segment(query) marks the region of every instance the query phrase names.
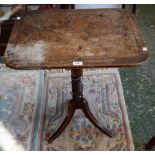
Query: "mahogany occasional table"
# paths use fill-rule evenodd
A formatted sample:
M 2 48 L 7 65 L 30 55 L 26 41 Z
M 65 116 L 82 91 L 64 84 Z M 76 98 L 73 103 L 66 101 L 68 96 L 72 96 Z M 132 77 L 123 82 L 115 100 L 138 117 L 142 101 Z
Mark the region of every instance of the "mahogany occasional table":
M 94 117 L 89 108 L 87 101 L 83 96 L 82 73 L 84 68 L 116 67 L 130 67 L 142 64 L 149 56 L 148 50 L 134 17 L 131 13 L 124 9 L 97 9 L 93 10 L 67 10 L 33 11 L 25 13 L 21 18 L 21 19 L 15 22 L 9 41 L 5 54 L 5 63 L 10 67 L 17 69 L 55 69 L 60 68 L 71 69 L 72 89 L 73 97 L 68 106 L 68 112 L 64 121 L 54 134 L 48 140 L 49 143 L 58 137 L 65 129 L 71 120 L 76 109 L 82 109 L 84 113 L 91 123 L 98 128 L 104 133 L 111 137 L 115 136 L 117 133 L 113 132 L 106 128 Z

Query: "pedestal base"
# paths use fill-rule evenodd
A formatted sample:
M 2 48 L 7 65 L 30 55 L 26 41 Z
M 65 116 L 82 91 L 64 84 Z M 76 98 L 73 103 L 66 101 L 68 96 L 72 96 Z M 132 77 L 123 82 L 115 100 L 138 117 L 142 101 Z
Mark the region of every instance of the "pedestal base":
M 87 100 L 83 98 L 83 93 L 82 76 L 83 74 L 82 69 L 72 69 L 71 71 L 72 87 L 73 99 L 69 102 L 67 115 L 64 120 L 60 127 L 57 130 L 57 131 L 49 138 L 48 143 L 54 142 L 53 141 L 63 132 L 70 122 L 73 116 L 76 109 L 82 109 L 85 115 L 93 125 L 99 129 L 104 133 L 110 137 L 114 137 L 116 134 L 116 133 L 111 131 L 106 128 L 101 124 L 98 121 L 93 115 L 90 110 Z

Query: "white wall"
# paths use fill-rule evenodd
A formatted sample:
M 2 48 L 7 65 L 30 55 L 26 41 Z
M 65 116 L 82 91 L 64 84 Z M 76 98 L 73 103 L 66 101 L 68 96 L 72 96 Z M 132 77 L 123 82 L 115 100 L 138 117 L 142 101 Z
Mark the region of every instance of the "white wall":
M 75 4 L 75 9 L 85 9 L 98 8 L 120 8 L 123 6 L 120 4 Z

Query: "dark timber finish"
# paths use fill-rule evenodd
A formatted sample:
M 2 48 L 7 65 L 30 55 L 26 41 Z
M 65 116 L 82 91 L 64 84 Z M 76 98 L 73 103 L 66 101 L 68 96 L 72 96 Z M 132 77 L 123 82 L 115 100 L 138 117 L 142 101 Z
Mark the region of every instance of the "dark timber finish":
M 67 68 L 71 69 L 72 88 L 73 96 L 72 100 L 68 103 L 68 112 L 66 118 L 56 132 L 48 140 L 49 143 L 59 136 L 65 129 L 71 120 L 76 109 L 82 109 L 84 113 L 91 123 L 107 135 L 111 137 L 115 136 L 117 134 L 107 129 L 94 117 L 89 108 L 87 100 L 83 98 L 82 72 L 83 68 L 113 67 L 123 67 L 136 66 L 142 64 L 149 56 L 147 48 L 142 35 L 136 23 L 134 16 L 128 11 L 124 9 L 98 9 L 94 10 L 67 10 L 33 11 L 26 13 L 21 17 L 21 20 L 15 22 L 5 54 L 5 61 L 8 66 L 17 69 L 42 69 Z
M 70 122 L 73 116 L 76 109 L 82 109 L 85 115 L 93 125 L 99 129 L 104 133 L 110 137 L 112 137 L 116 135 L 116 133 L 111 131 L 107 129 L 102 125 L 98 122 L 91 112 L 89 108 L 87 100 L 83 98 L 83 92 L 82 75 L 82 69 L 72 69 L 71 72 L 72 86 L 73 98 L 70 102 L 68 106 L 68 110 L 67 115 L 63 122 L 56 132 L 49 138 L 48 142 L 50 143 L 52 142 L 63 132 Z
M 143 47 L 146 47 L 142 34 L 139 29 L 134 17 L 131 12 L 125 9 L 98 9 L 82 10 L 66 9 L 64 10 L 35 11 L 26 12 L 19 21 L 16 21 L 5 53 L 5 61 L 8 66 L 18 69 L 41 69 L 48 68 L 46 69 L 57 68 L 77 68 L 73 64 L 74 61 L 82 61 L 83 65 L 79 66 L 82 68 L 99 67 L 117 67 L 136 66 L 142 64 L 147 58 L 149 54 L 145 51 L 143 51 Z
M 147 150 L 151 150 L 155 145 L 155 135 L 154 138 L 153 136 L 147 144 L 146 143 L 145 149 Z

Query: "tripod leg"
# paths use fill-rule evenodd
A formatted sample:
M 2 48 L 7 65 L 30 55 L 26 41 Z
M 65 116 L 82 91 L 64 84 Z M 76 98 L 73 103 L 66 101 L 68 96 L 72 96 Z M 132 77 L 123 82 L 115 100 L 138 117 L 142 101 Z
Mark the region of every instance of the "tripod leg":
M 150 141 L 146 144 L 145 149 L 147 150 L 151 150 L 155 145 L 155 136 L 153 137 L 152 137 Z
M 81 103 L 82 109 L 85 115 L 93 125 L 99 129 L 104 133 L 110 137 L 114 137 L 117 133 L 111 131 L 107 129 L 101 124 L 99 123 L 93 115 L 92 112 L 91 112 L 87 101 L 84 99 L 82 105 Z
M 69 104 L 68 109 L 67 115 L 61 125 L 53 135 L 48 139 L 48 143 L 51 143 L 63 132 L 70 122 L 74 114 L 75 110 L 75 105 L 73 101 L 71 100 Z

